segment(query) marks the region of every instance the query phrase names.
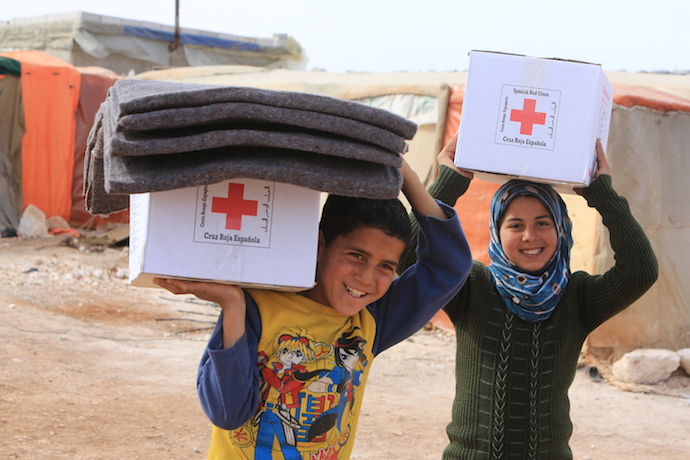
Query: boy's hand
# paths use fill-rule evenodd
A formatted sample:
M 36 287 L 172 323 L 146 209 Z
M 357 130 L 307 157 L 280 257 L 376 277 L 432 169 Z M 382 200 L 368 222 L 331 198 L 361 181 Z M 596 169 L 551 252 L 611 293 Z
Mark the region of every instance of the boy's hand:
M 462 175 L 471 179 L 473 178 L 473 173 L 459 168 L 455 164 L 455 156 L 457 144 L 458 134 L 457 132 L 450 141 L 445 145 L 441 151 L 437 156 L 437 160 L 440 165 L 445 165 L 453 169 Z
M 606 157 L 600 138 L 597 138 L 596 143 L 596 148 L 597 160 L 596 169 L 593 176 L 593 180 L 603 174 L 610 175 L 611 173 L 611 169 Z M 574 188 L 574 190 L 577 194 L 582 195 L 583 188 Z
M 403 163 L 401 167 L 401 171 L 403 176 L 403 180 L 402 191 L 406 197 L 413 209 L 419 214 L 433 217 L 444 220 L 448 217 L 438 204 L 428 192 L 415 172 L 403 157 Z
M 245 333 L 246 302 L 243 290 L 237 286 L 219 283 L 186 281 L 174 279 L 154 278 L 153 283 L 177 295 L 182 294 L 191 294 L 201 299 L 217 303 L 224 311 L 223 325 L 223 342 L 225 349 L 231 346 Z
M 198 282 L 173 279 L 156 278 L 152 281 L 159 286 L 175 294 L 192 294 L 201 299 L 219 304 L 223 309 L 225 305 L 232 305 L 245 297 L 241 288 L 233 285 L 209 282 Z

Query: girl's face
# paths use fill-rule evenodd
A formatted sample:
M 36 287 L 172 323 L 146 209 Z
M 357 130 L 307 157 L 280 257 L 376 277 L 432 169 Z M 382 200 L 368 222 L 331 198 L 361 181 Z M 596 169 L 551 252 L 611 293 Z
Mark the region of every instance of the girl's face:
M 503 250 L 510 261 L 523 271 L 534 272 L 541 270 L 551 259 L 556 250 L 558 239 L 557 230 L 553 218 L 538 198 L 526 196 L 521 196 L 513 199 L 507 208 L 499 229 L 499 236 Z

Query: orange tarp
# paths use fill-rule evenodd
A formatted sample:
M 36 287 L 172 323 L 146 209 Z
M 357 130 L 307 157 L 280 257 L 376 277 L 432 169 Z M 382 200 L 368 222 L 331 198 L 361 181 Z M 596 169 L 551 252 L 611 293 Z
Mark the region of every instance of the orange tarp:
M 614 91 L 614 103 L 629 108 L 636 106 L 647 107 L 661 112 L 680 111 L 690 112 L 690 100 L 685 99 L 676 95 L 646 87 L 616 84 L 612 84 Z
M 19 51 L 0 54 L 21 62 L 21 81 L 26 130 L 22 142 L 22 170 L 23 208 L 31 204 L 43 211 L 47 217 L 59 216 L 69 221 L 72 201 L 72 180 L 74 164 L 74 148 L 75 116 L 79 96 L 81 76 L 75 67 L 46 53 L 37 51 Z
M 99 67 L 76 67 L 81 76 L 81 85 L 79 95 L 79 101 L 76 114 L 75 140 L 74 151 L 74 163 L 71 192 L 72 196 L 71 212 L 69 221 L 71 225 L 79 226 L 89 222 L 89 227 L 100 227 L 104 222 L 123 223 L 129 222 L 129 210 L 111 214 L 106 217 L 100 216 L 93 216 L 86 210 L 85 199 L 83 192 L 84 161 L 88 135 L 93 125 L 96 113 L 102 103 L 106 98 L 108 89 L 121 77 L 107 69 Z

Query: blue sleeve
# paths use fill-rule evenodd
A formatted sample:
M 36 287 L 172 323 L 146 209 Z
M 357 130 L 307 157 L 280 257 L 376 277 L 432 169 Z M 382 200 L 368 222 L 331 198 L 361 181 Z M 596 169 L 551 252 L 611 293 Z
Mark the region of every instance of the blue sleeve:
M 247 303 L 246 322 L 246 333 L 231 347 L 223 349 L 222 338 L 222 328 L 223 316 L 221 312 L 214 331 L 204 352 L 198 369 L 197 390 L 203 411 L 214 425 L 227 430 L 238 428 L 251 418 L 258 408 L 260 398 L 258 359 L 258 342 L 261 332 L 260 316 L 256 304 L 249 294 L 244 292 Z
M 472 266 L 472 259 L 469 245 L 463 232 L 454 209 L 437 201 L 449 217 L 444 220 L 415 214 L 419 225 L 419 235 L 417 247 L 417 261 L 406 270 L 394 281 L 386 294 L 378 301 L 367 307 L 377 322 L 377 331 L 373 349 L 375 355 L 410 336 L 419 330 L 458 293 L 468 277 Z

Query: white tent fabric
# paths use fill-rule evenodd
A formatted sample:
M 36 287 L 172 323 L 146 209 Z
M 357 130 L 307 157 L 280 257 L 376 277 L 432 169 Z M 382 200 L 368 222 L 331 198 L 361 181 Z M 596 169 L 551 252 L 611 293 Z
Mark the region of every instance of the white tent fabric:
M 662 112 L 640 107 L 629 109 L 617 106 L 612 117 L 611 133 L 607 154 L 612 167 L 614 187 L 628 199 L 634 214 L 645 230 L 651 241 L 659 262 L 660 276 L 656 284 L 631 307 L 607 322 L 590 335 L 588 342 L 592 352 L 605 355 L 611 352 L 614 361 L 627 352 L 641 347 L 679 349 L 690 347 L 690 285 L 684 277 L 690 270 L 690 184 L 687 177 L 690 172 L 690 112 Z M 606 229 L 598 218 L 596 230 L 596 255 L 593 259 L 593 272 L 602 274 L 614 263 Z
M 0 52 L 27 50 L 38 50 L 43 51 L 76 66 L 98 66 L 107 68 L 121 75 L 174 66 L 231 65 L 246 65 L 273 68 L 304 69 L 307 63 L 307 57 L 299 43 L 293 38 L 282 33 L 268 38 L 243 37 L 184 28 L 180 28 L 179 49 L 171 50 L 175 35 L 175 28 L 171 26 L 80 12 L 63 14 L 12 19 L 7 22 L 0 22 Z

